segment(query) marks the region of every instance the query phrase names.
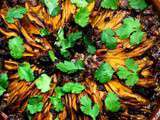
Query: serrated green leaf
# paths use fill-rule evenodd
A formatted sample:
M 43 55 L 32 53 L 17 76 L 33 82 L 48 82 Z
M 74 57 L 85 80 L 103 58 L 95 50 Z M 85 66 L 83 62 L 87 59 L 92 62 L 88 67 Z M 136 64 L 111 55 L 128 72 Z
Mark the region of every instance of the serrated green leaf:
M 131 17 L 127 18 L 126 17 L 123 21 L 123 25 L 121 25 L 121 27 L 116 30 L 116 34 L 121 38 L 119 39 L 124 39 L 128 38 L 131 34 L 132 33 L 138 30 L 140 30 L 140 25 L 141 27 L 139 20 L 137 19 L 135 19 Z
M 98 104 L 94 104 L 93 109 L 92 107 L 92 111 L 91 109 L 89 114 L 91 115 L 91 116 L 93 120 L 96 120 L 97 115 L 98 117 L 99 112 L 99 108 Z
M 23 18 L 23 15 L 27 13 L 27 9 L 21 6 L 16 6 L 14 7 L 9 9 L 6 16 L 5 15 L 5 20 L 9 23 L 14 23 L 15 22 L 14 19 L 19 19 Z
M 90 42 L 86 36 L 84 36 L 83 39 L 83 41 L 85 45 L 87 48 L 87 52 L 90 54 L 94 54 L 96 51 L 96 47 Z
M 0 76 L 0 86 L 1 86 L 6 89 L 8 86 L 8 77 L 7 73 L 1 73 Z
M 114 93 L 108 93 L 107 98 L 106 96 L 105 103 L 106 109 L 112 112 L 116 112 L 119 111 L 120 107 L 120 104 L 118 96 Z
M 78 61 L 78 64 L 77 62 L 67 61 L 63 61 L 65 62 L 61 62 L 56 65 L 57 68 L 63 72 L 68 73 L 66 74 L 70 74 L 78 71 L 79 70 L 83 70 L 84 68 L 83 64 L 81 64 L 83 63 Z
M 1 86 L 0 87 L 0 96 L 4 94 L 3 93 L 7 90 L 5 89 Z
M 92 103 L 91 99 L 87 96 L 83 96 L 82 98 L 81 96 L 80 102 L 82 106 L 80 108 L 83 113 L 92 117 L 93 120 L 96 120 L 97 115 L 98 117 L 99 112 L 99 108 L 98 104 L 94 104 L 92 108 Z
M 57 35 L 57 39 L 58 41 L 57 46 L 62 46 L 63 42 L 67 40 L 65 39 L 64 34 L 64 29 L 60 28 L 58 31 Z
M 64 107 L 63 103 L 62 102 L 61 98 L 55 97 L 57 96 L 54 96 L 50 97 L 51 102 L 54 110 L 58 112 L 62 111 Z
M 144 37 L 144 32 L 143 32 L 139 30 L 139 31 L 134 32 L 131 36 L 130 39 L 130 44 L 133 45 L 139 45 L 142 41 L 143 35 Z
M 85 88 L 84 86 L 79 83 L 69 82 L 67 83 L 65 83 L 62 88 L 62 90 L 66 93 L 71 93 L 78 94 L 82 92 Z
M 63 87 L 56 87 L 55 90 L 56 96 L 57 98 L 61 98 L 64 94 L 62 88 Z
M 109 29 L 104 30 L 101 35 L 101 40 L 104 44 L 105 42 L 106 47 L 110 49 L 115 49 L 117 46 L 117 41 L 114 37 L 115 34 L 113 30 L 108 28 Z
M 133 86 L 138 82 L 139 78 L 137 73 L 138 69 L 138 64 L 133 60 L 135 59 L 129 58 L 125 60 L 125 65 L 127 68 L 121 66 L 120 68 L 119 66 L 119 69 L 117 73 L 117 75 L 118 75 L 120 79 L 124 79 L 125 80 L 125 84 L 128 86 Z
M 18 74 L 21 80 L 23 80 L 23 79 L 29 82 L 33 81 L 34 79 L 34 74 L 31 68 L 30 69 L 30 64 L 26 62 L 25 62 L 21 64 L 20 63 L 18 70 Z
M 135 61 L 134 59 L 130 58 L 129 58 L 125 60 L 125 64 L 129 70 L 134 71 L 132 72 L 137 72 L 138 70 L 138 65 Z
M 68 57 L 72 54 L 66 49 L 61 49 L 60 52 L 62 56 L 63 54 L 63 57 L 67 58 Z
M 68 74 L 76 72 L 78 70 L 74 63 L 69 61 L 63 61 L 65 62 L 61 62 L 56 65 L 57 68 L 63 72 L 68 73 Z
M 55 16 L 59 14 L 60 10 L 60 6 L 59 5 L 58 0 L 44 0 L 44 3 L 48 9 L 48 11 L 51 16 Z
M 69 36 L 68 34 L 66 39 L 64 36 L 64 30 L 60 28 L 58 32 L 57 37 L 58 42 L 55 44 L 59 47 L 61 47 L 60 51 L 61 55 L 64 55 L 62 56 L 66 57 L 70 56 L 70 51 L 69 53 L 68 49 L 74 46 L 77 40 L 81 38 L 82 36 L 82 32 L 75 32 L 69 34 Z
M 0 76 L 0 96 L 4 94 L 3 93 L 7 90 L 6 89 L 8 86 L 8 77 L 7 73 L 1 73 Z
M 56 95 L 51 97 L 50 98 L 52 104 L 52 108 L 56 111 L 59 112 L 63 110 L 64 106 L 62 102 L 61 98 L 64 94 L 62 88 L 63 87 L 56 87 L 55 90 Z
M 141 43 L 142 41 L 142 37 L 143 39 L 144 32 L 141 31 L 141 25 L 138 19 L 135 19 L 131 17 L 127 18 L 126 17 L 123 21 L 123 25 L 116 30 L 116 34 L 121 38 L 119 39 L 125 39 L 130 37 L 130 44 L 133 45 L 137 45 Z
M 125 82 L 126 85 L 129 86 L 133 86 L 138 82 L 139 78 L 137 73 L 133 73 L 128 76 L 126 81 Z
M 46 74 L 42 74 L 35 82 L 36 87 L 41 90 L 41 92 L 45 93 L 46 92 L 50 90 L 50 88 L 51 78 Z
M 75 63 L 76 67 L 80 70 L 84 70 L 84 61 L 80 60 L 77 60 Z
M 102 0 L 101 5 L 102 8 L 110 9 L 114 10 L 118 9 L 118 0 Z
M 76 23 L 82 27 L 85 27 L 89 22 L 89 17 L 90 13 L 88 9 L 86 8 L 80 8 L 80 10 L 76 13 L 75 17 L 74 21 L 75 19 L 75 23 Z
M 117 74 L 120 79 L 126 79 L 128 75 L 129 76 L 131 74 L 130 71 L 128 71 L 124 66 L 123 68 L 122 66 L 118 68 L 118 70 Z
M 25 50 L 24 45 L 23 47 L 23 43 L 24 43 L 22 38 L 18 37 L 14 37 L 14 38 L 9 39 L 8 45 L 9 47 L 10 53 L 13 58 L 18 59 L 22 58 L 23 54 Z
M 128 0 L 129 4 L 131 7 L 131 8 L 135 9 L 144 10 L 146 8 L 147 8 L 148 5 L 147 4 L 145 1 L 146 0 Z
M 74 32 L 70 33 L 68 36 L 67 34 L 67 39 L 71 44 L 72 47 L 76 41 L 81 38 L 82 38 L 82 32 Z
M 82 8 L 87 6 L 88 4 L 89 3 L 85 0 L 71 0 L 71 3 L 75 4 L 77 7 Z
M 102 63 L 98 69 L 96 71 L 94 77 L 95 75 L 96 80 L 97 80 L 101 83 L 105 83 L 111 80 L 112 78 L 112 74 L 113 76 L 114 71 L 111 66 L 110 64 L 106 63 Z
M 132 28 L 131 30 L 130 27 L 126 25 L 121 25 L 121 27 L 120 27 L 116 30 L 116 34 L 121 38 L 119 39 L 125 39 L 129 37 L 132 32 Z
M 56 42 L 57 46 L 61 47 L 61 50 L 66 50 L 71 47 L 71 42 L 68 41 L 64 36 L 64 31 L 65 30 L 61 29 L 58 31 L 57 38 L 58 42 L 57 43 Z
M 96 50 L 95 46 L 91 45 L 88 45 L 87 52 L 91 54 L 93 54 L 97 51 Z
M 82 96 L 84 97 L 81 97 L 80 101 L 81 105 L 86 106 L 91 106 L 92 104 L 92 103 L 91 99 L 87 96 Z
M 38 95 L 30 98 L 27 106 L 27 111 L 28 109 L 30 113 L 33 114 L 38 113 L 36 112 L 41 112 L 43 107 L 42 96 Z

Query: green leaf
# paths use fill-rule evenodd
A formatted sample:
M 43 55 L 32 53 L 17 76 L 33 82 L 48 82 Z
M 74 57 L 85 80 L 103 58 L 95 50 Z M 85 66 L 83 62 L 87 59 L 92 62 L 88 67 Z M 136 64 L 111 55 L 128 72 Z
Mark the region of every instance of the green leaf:
M 14 7 L 9 9 L 6 16 L 5 15 L 5 20 L 9 23 L 14 23 L 15 22 L 14 19 L 19 19 L 23 18 L 23 15 L 27 13 L 27 9 L 21 6 L 16 6 Z
M 66 58 L 69 57 L 71 55 L 69 51 L 66 49 L 61 49 L 60 51 L 61 55 L 64 55 L 62 56 Z
M 101 40 L 104 44 L 105 42 L 106 47 L 110 49 L 115 49 L 117 46 L 117 40 L 113 37 L 115 34 L 113 30 L 109 28 L 105 30 L 104 30 L 101 35 Z
M 91 44 L 87 36 L 85 34 L 83 37 L 83 41 L 86 47 Z
M 117 75 L 118 75 L 120 79 L 124 79 L 125 80 L 125 84 L 128 86 L 133 86 L 138 82 L 139 78 L 137 73 L 138 69 L 138 65 L 135 61 L 134 59 L 130 58 L 129 58 L 125 60 L 125 65 L 127 68 L 126 70 L 126 68 L 121 66 L 120 68 L 119 66 L 119 69 L 117 73 Z
M 61 47 L 60 51 L 63 56 L 68 57 L 70 54 L 68 50 L 67 49 L 71 47 L 70 41 L 69 43 L 66 38 L 64 36 L 64 30 L 61 28 L 60 28 L 57 35 L 57 40 L 58 40 L 55 44 L 59 47 Z
M 116 30 L 116 34 L 121 38 L 119 39 L 124 39 L 128 38 L 131 34 L 132 33 L 138 30 L 140 30 L 141 25 L 140 24 L 140 23 L 138 19 L 131 18 L 133 17 L 127 17 L 129 18 L 125 18 L 123 21 L 123 25 L 121 25 L 121 27 Z
M 129 18 L 125 18 L 123 21 L 124 24 L 128 26 L 134 31 L 135 29 L 135 31 L 141 27 L 140 21 L 138 19 L 131 17 L 127 17 Z
M 130 44 L 133 45 L 139 45 L 142 41 L 143 35 L 144 37 L 144 32 L 143 32 L 139 30 L 139 31 L 134 32 L 131 36 L 130 39 Z
M 84 86 L 79 83 L 69 82 L 67 83 L 65 83 L 62 88 L 62 90 L 66 93 L 71 93 L 78 94 L 82 92 L 85 88 Z
M 89 17 L 90 13 L 88 9 L 86 8 L 80 8 L 80 10 L 76 13 L 75 17 L 74 21 L 75 19 L 75 23 L 76 23 L 82 27 L 88 26 L 87 25 L 89 22 Z
M 76 67 L 80 70 L 84 70 L 84 61 L 80 60 L 77 60 L 75 63 Z
M 71 3 L 75 4 L 76 6 L 80 8 L 87 7 L 88 3 L 86 0 L 71 0 Z
M 87 52 L 90 54 L 94 54 L 96 51 L 96 47 L 93 45 L 92 44 L 88 39 L 87 36 L 84 36 L 83 39 L 83 41 L 85 45 L 87 48 Z
M 105 83 L 111 80 L 112 78 L 112 74 L 113 76 L 114 71 L 111 66 L 110 64 L 106 63 L 102 63 L 98 69 L 96 70 L 95 74 L 95 78 L 101 83 Z
M 125 79 L 131 74 L 130 71 L 128 71 L 124 66 L 123 68 L 122 66 L 118 68 L 118 70 L 117 74 L 120 79 Z
M 83 65 L 81 61 L 81 64 L 78 60 L 78 64 L 76 61 L 75 63 L 71 61 L 63 61 L 65 62 L 61 62 L 56 65 L 56 66 L 59 70 L 68 74 L 74 73 L 78 71 L 79 70 L 83 70 L 84 69 L 84 65 Z
M 44 0 L 44 3 L 48 9 L 49 14 L 52 16 L 57 16 L 58 15 L 60 11 L 60 7 L 58 3 L 58 0 Z
M 92 108 L 92 103 L 91 99 L 87 96 L 83 96 L 82 98 L 81 96 L 80 102 L 82 106 L 80 108 L 83 113 L 92 117 L 93 120 L 96 120 L 97 115 L 98 117 L 99 112 L 99 108 L 98 104 L 94 104 Z
M 36 112 L 41 112 L 43 107 L 42 96 L 38 95 L 30 98 L 27 106 L 27 111 L 28 109 L 30 113 L 33 114 L 38 113 Z
M 0 87 L 0 96 L 4 94 L 3 93 L 7 90 L 5 89 L 1 86 Z
M 57 98 L 61 98 L 64 94 L 62 88 L 63 87 L 56 87 L 55 90 L 56 96 Z
M 50 87 L 51 79 L 47 74 L 42 74 L 35 82 L 35 86 L 36 84 L 37 88 L 41 90 L 41 92 L 45 93 L 46 92 L 50 90 Z
M 7 73 L 1 73 L 0 76 L 0 86 L 6 89 L 8 86 L 8 77 Z
M 99 112 L 99 108 L 98 104 L 94 104 L 93 108 L 89 111 L 89 113 L 93 120 L 96 120 L 97 115 L 98 117 Z
M 107 98 L 106 96 L 105 103 L 106 109 L 112 112 L 116 112 L 119 111 L 121 105 L 120 104 L 118 96 L 114 93 L 110 92 L 109 94 L 108 92 Z
M 56 45 L 59 47 L 61 47 L 60 51 L 61 53 L 64 57 L 68 57 L 70 55 L 70 51 L 69 53 L 68 49 L 74 46 L 77 40 L 81 38 L 82 36 L 82 32 L 78 32 L 70 33 L 69 36 L 68 34 L 66 39 L 64 36 L 64 30 L 60 28 L 58 32 L 57 37 L 58 42 L 56 42 Z
M 97 51 L 96 50 L 95 46 L 91 45 L 88 45 L 87 52 L 91 54 L 93 54 Z
M 130 44 L 133 45 L 137 45 L 141 43 L 142 41 L 142 37 L 143 39 L 144 32 L 141 31 L 141 27 L 140 23 L 138 19 L 135 19 L 131 17 L 127 18 L 123 20 L 123 25 L 116 30 L 116 34 L 121 38 L 119 39 L 125 39 L 130 37 Z
M 59 120 L 58 115 L 55 119 L 55 120 Z
M 25 62 L 21 64 L 20 63 L 18 70 L 18 74 L 21 80 L 23 80 L 23 79 L 29 82 L 33 81 L 34 79 L 34 74 L 31 68 L 30 69 L 30 64 L 26 62 Z
M 42 28 L 41 30 L 40 28 L 40 33 L 41 37 L 47 36 L 50 35 L 50 34 L 47 28 Z
M 138 70 L 138 65 L 135 61 L 134 59 L 130 58 L 129 58 L 125 60 L 125 64 L 129 70 L 134 71 L 132 72 L 137 72 Z
M 71 44 L 72 47 L 76 41 L 81 38 L 82 38 L 82 32 L 74 32 L 70 33 L 67 37 L 67 39 Z
M 16 59 L 18 59 L 22 58 L 23 54 L 25 50 L 24 46 L 23 45 L 23 39 L 19 37 L 16 37 L 9 39 L 9 43 L 8 44 L 11 56 Z
M 91 99 L 87 96 L 83 96 L 82 98 L 81 96 L 80 102 L 82 106 L 91 106 L 92 104 L 92 103 Z
M 60 6 L 58 6 L 54 8 L 52 12 L 51 16 L 56 16 L 60 13 L 61 9 Z
M 137 73 L 133 73 L 128 76 L 126 81 L 125 82 L 126 85 L 129 86 L 133 86 L 138 82 L 139 78 Z
M 54 110 L 58 112 L 62 111 L 64 107 L 64 106 L 61 99 L 55 96 L 51 96 L 53 97 L 50 97 L 51 102 Z
M 58 112 L 62 111 L 64 107 L 62 102 L 61 98 L 64 94 L 62 88 L 63 87 L 56 87 L 55 90 L 56 95 L 51 97 L 50 98 L 52 105 L 54 110 Z
M 91 106 L 86 106 L 88 105 L 84 106 L 86 105 L 80 107 L 80 108 L 83 113 L 87 115 L 92 116 L 90 114 Z
M 147 8 L 148 5 L 147 4 L 145 1 L 146 0 L 128 0 L 129 4 L 131 7 L 131 8 L 135 9 L 144 10 L 146 8 Z
M 102 0 L 101 5 L 102 8 L 115 10 L 118 9 L 118 0 Z
M 48 53 L 50 58 L 52 61 L 53 62 L 57 59 L 53 51 L 51 49 Z
M 65 37 L 64 36 L 64 29 L 60 28 L 58 31 L 57 36 L 58 43 L 55 43 L 59 46 L 62 46 L 64 42 L 65 41 L 66 41 Z
M 0 76 L 0 96 L 4 94 L 3 93 L 7 90 L 6 89 L 8 86 L 8 77 L 7 73 L 1 73 Z
M 116 34 L 121 38 L 119 39 L 124 39 L 129 38 L 130 34 L 133 32 L 131 28 L 127 25 L 123 24 L 124 25 L 120 25 L 122 26 L 120 27 L 116 30 Z

